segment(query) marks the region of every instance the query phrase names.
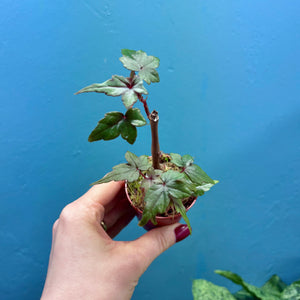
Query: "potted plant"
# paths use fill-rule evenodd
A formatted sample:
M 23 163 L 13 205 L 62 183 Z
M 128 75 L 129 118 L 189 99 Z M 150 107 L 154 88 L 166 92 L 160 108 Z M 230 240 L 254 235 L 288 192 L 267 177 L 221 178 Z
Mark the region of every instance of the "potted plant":
M 165 154 L 160 150 L 158 134 L 158 128 L 159 116 L 156 110 L 150 111 L 148 104 L 148 92 L 144 85 L 144 81 L 149 85 L 160 81 L 157 69 L 159 65 L 159 59 L 153 56 L 149 56 L 143 51 L 138 51 L 123 49 L 120 60 L 126 69 L 130 71 L 129 77 L 114 75 L 108 80 L 102 83 L 96 83 L 79 90 L 76 94 L 91 92 L 103 93 L 112 97 L 120 96 L 126 109 L 125 114 L 115 111 L 106 113 L 89 136 L 88 141 L 109 140 L 114 139 L 120 136 L 130 144 L 135 142 L 137 135 L 137 128 L 148 124 L 139 108 L 133 107 L 138 101 L 142 103 L 146 116 L 150 124 L 152 137 L 151 156 L 143 155 L 139 157 L 128 151 L 124 154 L 127 161 L 114 167 L 112 171 L 93 184 L 99 184 L 111 181 L 126 181 L 126 193 L 131 204 L 135 209 L 139 220 L 139 225 L 147 229 L 157 226 L 178 222 L 182 215 L 191 232 L 191 227 L 186 212 L 194 203 L 197 196 L 201 196 L 218 182 L 209 177 L 194 161 L 190 155 L 181 155 L 173 153 Z

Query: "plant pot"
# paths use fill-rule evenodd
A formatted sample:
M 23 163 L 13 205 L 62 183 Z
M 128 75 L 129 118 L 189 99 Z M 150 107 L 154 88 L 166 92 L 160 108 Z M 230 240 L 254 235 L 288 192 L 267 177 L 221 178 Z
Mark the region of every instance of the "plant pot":
M 181 218 L 182 217 L 180 213 L 174 215 L 166 217 L 158 216 L 155 217 L 157 224 L 153 224 L 150 220 L 148 222 L 143 228 L 148 231 L 154 228 L 164 226 L 173 224 L 179 222 Z M 136 216 L 137 216 L 138 220 L 141 220 L 143 212 L 138 208 L 134 206 L 134 205 L 131 199 L 130 198 L 127 187 L 127 181 L 125 184 L 125 190 L 127 198 L 132 207 L 134 208 Z M 187 211 L 194 205 L 196 201 L 196 196 L 193 201 L 189 207 L 185 210 Z

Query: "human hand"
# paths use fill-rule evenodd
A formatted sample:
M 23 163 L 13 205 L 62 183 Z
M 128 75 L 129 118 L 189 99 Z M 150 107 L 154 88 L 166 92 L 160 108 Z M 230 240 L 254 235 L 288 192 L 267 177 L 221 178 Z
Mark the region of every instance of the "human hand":
M 155 258 L 175 243 L 185 238 L 189 235 L 188 227 L 179 223 L 154 229 L 146 233 L 136 240 L 128 242 L 111 240 L 115 236 L 134 218 L 134 211 L 128 202 L 124 190 L 124 182 L 110 182 L 110 183 L 93 186 L 89 191 L 77 200 L 71 203 L 64 208 L 59 218 L 53 225 L 53 237 L 47 276 L 41 300 L 52 299 L 58 300 L 79 299 L 98 300 L 130 299 L 140 277 Z M 107 227 L 106 232 L 100 224 L 103 219 Z

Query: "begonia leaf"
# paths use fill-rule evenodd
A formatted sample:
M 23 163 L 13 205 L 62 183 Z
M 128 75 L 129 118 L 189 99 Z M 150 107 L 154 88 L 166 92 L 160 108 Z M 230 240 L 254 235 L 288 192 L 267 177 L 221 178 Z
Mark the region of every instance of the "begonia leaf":
M 141 126 L 146 125 L 146 121 L 141 114 L 139 108 L 132 108 L 127 111 L 125 115 L 120 112 L 112 112 L 106 113 L 104 118 L 99 121 L 95 129 L 91 133 L 88 139 L 91 142 L 101 140 L 109 140 L 117 138 L 121 134 L 122 138 L 132 144 L 136 141 L 137 133 L 136 126 Z
M 144 171 L 150 168 L 151 167 L 151 163 L 149 163 L 148 157 L 144 155 L 139 157 L 138 157 L 134 154 L 128 151 L 127 151 L 125 155 L 125 157 L 128 163 L 123 163 L 113 167 L 113 171 L 107 174 L 101 179 L 92 184 L 99 184 L 108 182 L 113 181 L 120 181 L 127 180 L 128 182 L 132 182 L 137 180 L 138 179 L 140 175 L 140 171 Z
M 193 163 L 193 158 L 189 155 L 185 155 L 181 157 L 179 154 L 172 153 L 170 154 L 171 158 L 171 162 L 173 163 L 177 166 L 182 168 L 183 173 L 185 173 L 192 182 L 198 185 L 201 185 L 209 183 L 214 185 L 216 182 L 212 179 L 197 165 Z
M 78 91 L 76 94 L 91 92 L 103 93 L 109 96 L 122 96 L 122 101 L 126 108 L 130 107 L 137 102 L 138 98 L 137 94 L 149 94 L 143 85 L 143 80 L 139 76 L 135 76 L 133 79 L 124 77 L 123 76 L 113 75 L 112 78 L 102 83 L 96 83 L 88 86 Z
M 192 232 L 191 226 L 189 220 L 187 216 L 186 209 L 181 200 L 177 199 L 173 199 L 174 204 L 177 212 L 181 214 L 184 220 L 188 226 L 188 227 L 191 234 Z
M 140 78 L 145 81 L 149 84 L 152 82 L 158 82 L 160 81 L 158 71 L 157 73 L 156 68 L 158 68 L 160 62 L 158 58 L 153 56 L 148 56 L 145 52 L 140 50 L 138 51 L 131 50 L 127 49 L 123 49 L 122 52 L 123 56 L 120 59 L 126 69 L 137 72 Z
M 150 219 L 155 225 L 155 216 L 164 212 L 172 200 L 174 199 L 182 200 L 194 194 L 194 186 L 185 181 L 185 175 L 179 172 L 173 170 L 169 170 L 163 173 L 158 180 L 153 183 L 146 193 L 144 200 L 145 202 L 145 207 L 142 218 L 139 223 L 140 226 L 144 226 Z

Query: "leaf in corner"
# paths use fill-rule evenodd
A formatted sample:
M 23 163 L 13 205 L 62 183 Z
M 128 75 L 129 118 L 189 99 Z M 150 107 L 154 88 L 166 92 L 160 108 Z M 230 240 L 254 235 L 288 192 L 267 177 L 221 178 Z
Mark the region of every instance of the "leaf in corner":
M 229 292 L 229 290 L 224 287 L 218 286 L 208 281 L 202 279 L 198 279 L 193 281 L 192 291 L 194 300 L 235 300 L 234 296 Z
M 262 287 L 261 289 L 266 292 L 268 292 L 268 291 L 281 293 L 287 286 L 280 278 L 279 276 L 275 275 L 273 275 Z
M 243 289 L 253 296 L 257 298 L 257 299 L 266 300 L 280 300 L 280 294 L 278 291 L 272 290 L 264 290 L 253 285 L 247 283 L 238 275 L 232 272 L 228 271 L 217 270 L 214 272 L 220 275 L 221 275 L 235 283 L 243 287 Z
M 281 295 L 281 300 L 299 300 L 300 298 L 300 281 L 299 281 L 292 283 L 292 284 L 285 288 Z
M 133 71 L 138 72 L 139 77 L 143 80 L 144 80 L 149 84 L 152 82 L 158 82 L 160 81 L 158 72 L 155 69 L 159 67 L 159 62 L 160 62 L 158 58 L 153 56 L 148 56 L 145 52 L 140 50 L 138 51 L 131 50 L 127 49 L 123 49 L 122 52 L 123 56 L 120 59 L 126 69 Z

